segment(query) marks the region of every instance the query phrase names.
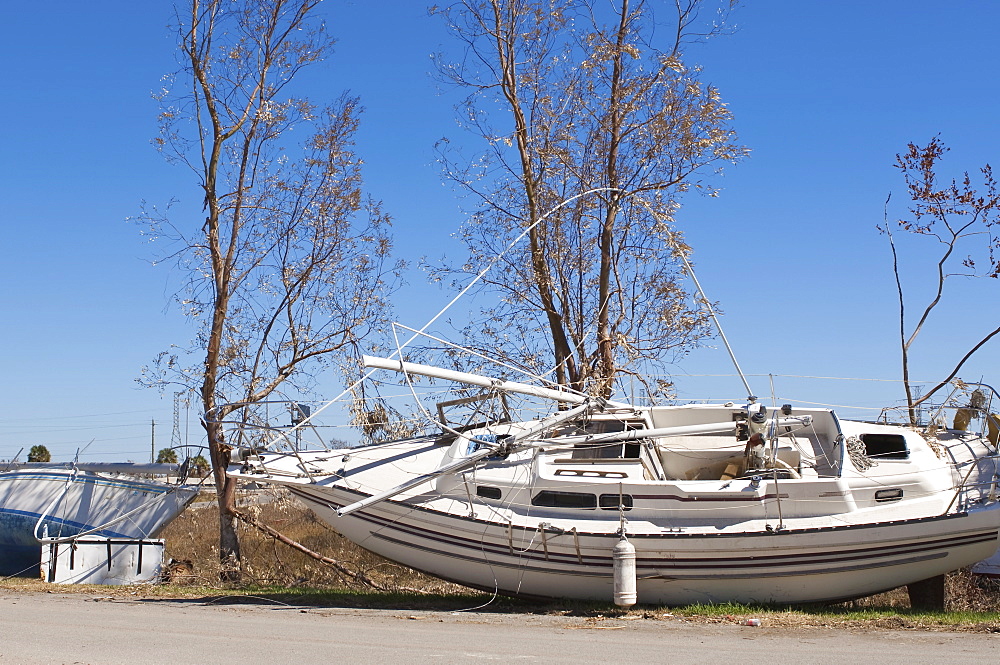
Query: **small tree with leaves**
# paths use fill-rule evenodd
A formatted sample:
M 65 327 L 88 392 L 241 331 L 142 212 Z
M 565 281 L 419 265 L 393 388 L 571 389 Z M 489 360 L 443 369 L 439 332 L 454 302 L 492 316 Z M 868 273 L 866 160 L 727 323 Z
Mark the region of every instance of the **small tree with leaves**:
M 211 470 L 211 466 L 203 455 L 198 455 L 190 459 L 189 467 L 189 471 L 192 476 L 199 477 L 205 477 Z
M 28 454 L 27 461 L 30 462 L 51 462 L 51 456 L 49 450 L 43 445 L 38 444 L 31 447 Z
M 910 199 L 909 216 L 890 226 L 887 219 L 879 229 L 889 240 L 899 304 L 899 335 L 901 350 L 903 382 L 910 423 L 917 424 L 917 407 L 928 400 L 955 378 L 970 358 L 1000 332 L 1000 327 L 982 331 L 967 347 L 956 349 L 953 368 L 942 380 L 918 397 L 911 380 L 911 353 L 915 342 L 932 315 L 944 302 L 947 287 L 956 277 L 997 279 L 1000 274 L 1000 200 L 990 164 L 980 168 L 981 185 L 976 185 L 967 171 L 962 178 L 942 182 L 938 174 L 941 160 L 949 149 L 935 136 L 924 148 L 910 142 L 906 152 L 896 156 L 896 165 L 905 180 Z M 901 258 L 893 232 L 894 227 L 923 240 L 932 262 L 930 292 L 918 309 L 918 316 L 915 324 L 908 319 Z M 965 320 L 962 327 L 967 327 L 971 321 Z
M 164 448 L 159 451 L 156 458 L 156 463 L 165 464 L 176 464 L 178 461 L 178 457 L 176 451 L 171 448 Z

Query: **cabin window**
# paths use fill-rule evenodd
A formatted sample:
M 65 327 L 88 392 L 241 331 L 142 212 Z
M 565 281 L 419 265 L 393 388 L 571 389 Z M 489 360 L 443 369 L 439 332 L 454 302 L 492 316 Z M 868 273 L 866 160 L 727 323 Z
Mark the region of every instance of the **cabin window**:
M 625 511 L 631 510 L 633 506 L 633 496 L 626 494 L 602 494 L 599 498 L 599 505 L 601 509 L 610 510 L 617 510 L 619 505 L 623 506 Z
M 597 506 L 597 498 L 594 494 L 570 492 L 551 491 L 546 490 L 536 493 L 532 499 L 532 505 L 543 507 L 575 508 L 580 509 L 595 509 Z
M 641 445 L 637 442 L 611 442 L 610 443 L 576 444 L 572 453 L 572 459 L 639 459 L 641 452 Z
M 621 442 L 587 443 L 575 445 L 572 454 L 572 459 L 639 459 L 641 454 L 641 444 L 637 441 Z M 584 425 L 574 427 L 572 431 L 562 432 L 568 435 L 591 434 L 602 434 L 635 430 L 644 428 L 645 424 L 640 421 L 599 420 L 588 422 Z
M 479 485 L 476 490 L 477 496 L 485 498 L 497 500 L 501 499 L 502 495 L 501 489 L 497 487 Z
M 877 461 L 884 460 L 901 460 L 908 459 L 909 453 L 904 436 L 895 434 L 875 434 L 867 433 L 861 435 L 861 439 L 865 445 L 867 456 Z

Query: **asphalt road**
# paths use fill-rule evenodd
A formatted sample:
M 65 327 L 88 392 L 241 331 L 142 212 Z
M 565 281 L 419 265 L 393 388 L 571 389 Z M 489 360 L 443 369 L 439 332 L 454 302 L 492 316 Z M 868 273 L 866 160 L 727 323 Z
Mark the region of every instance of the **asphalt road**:
M 154 599 L 125 599 L 101 595 L 9 592 L 0 590 L 0 663 L 147 664 L 211 663 L 215 665 L 259 663 L 278 665 L 289 663 L 405 663 L 409 665 L 451 663 L 671 663 L 755 662 L 770 665 L 870 662 L 880 665 L 917 665 L 925 663 L 995 662 L 1000 654 L 1000 636 L 987 634 L 910 631 L 857 631 L 844 629 L 755 627 L 727 624 L 695 624 L 664 615 L 635 619 L 499 614 L 483 612 L 416 612 L 408 610 L 359 610 L 339 608 L 304 608 L 284 605 Z

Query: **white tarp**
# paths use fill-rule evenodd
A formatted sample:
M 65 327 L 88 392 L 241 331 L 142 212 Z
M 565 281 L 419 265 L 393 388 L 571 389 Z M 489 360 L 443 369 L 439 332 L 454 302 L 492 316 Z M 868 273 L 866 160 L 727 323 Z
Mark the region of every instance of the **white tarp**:
M 974 564 L 971 568 L 971 573 L 992 577 L 1000 577 L 1000 549 L 999 551 L 989 558 Z

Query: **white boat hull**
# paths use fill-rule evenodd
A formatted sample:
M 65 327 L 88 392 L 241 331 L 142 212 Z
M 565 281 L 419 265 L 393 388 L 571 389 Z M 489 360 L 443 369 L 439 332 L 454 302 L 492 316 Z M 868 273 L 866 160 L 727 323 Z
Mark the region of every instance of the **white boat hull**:
M 791 603 L 832 601 L 869 595 L 968 566 L 998 549 L 997 510 L 982 510 L 950 516 L 897 522 L 749 533 L 698 534 L 676 533 L 628 535 L 636 550 L 638 598 L 639 603 L 676 604 L 732 602 Z M 507 525 L 391 501 L 339 518 L 335 509 L 359 498 L 354 492 L 296 487 L 291 491 L 346 537 L 377 554 L 419 570 L 472 587 L 508 595 L 610 600 L 613 593 L 612 549 L 620 538 L 615 531 L 542 534 L 541 529 Z
M 623 532 L 634 548 L 639 603 L 683 604 L 705 602 L 808 603 L 856 598 L 932 578 L 987 558 L 998 549 L 1000 502 L 996 501 L 997 457 L 985 440 L 967 432 L 941 432 L 932 443 L 910 428 L 838 420 L 830 410 L 801 409 L 751 422 L 749 407 L 726 404 L 623 410 L 581 416 L 571 408 L 540 420 L 502 423 L 450 437 L 426 436 L 361 448 L 258 453 L 228 471 L 231 476 L 285 486 L 338 531 L 362 547 L 400 563 L 461 584 L 509 595 L 612 600 L 614 593 L 613 551 Z M 772 433 L 766 458 L 751 451 L 750 424 Z

